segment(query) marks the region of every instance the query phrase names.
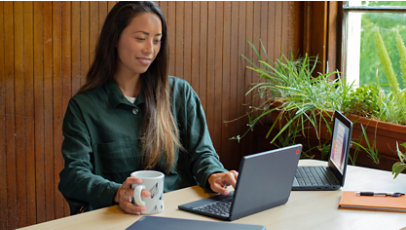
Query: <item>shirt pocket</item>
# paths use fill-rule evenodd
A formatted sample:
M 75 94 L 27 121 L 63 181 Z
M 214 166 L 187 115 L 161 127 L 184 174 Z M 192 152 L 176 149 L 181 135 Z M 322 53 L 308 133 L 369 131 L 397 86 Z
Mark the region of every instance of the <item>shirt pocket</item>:
M 130 176 L 130 173 L 140 168 L 142 159 L 141 154 L 141 149 L 138 140 L 130 141 L 121 141 L 115 141 L 104 143 L 97 143 L 95 147 L 94 155 L 95 161 L 95 168 L 96 174 L 100 174 L 107 178 L 118 182 L 125 179 L 126 177 Z

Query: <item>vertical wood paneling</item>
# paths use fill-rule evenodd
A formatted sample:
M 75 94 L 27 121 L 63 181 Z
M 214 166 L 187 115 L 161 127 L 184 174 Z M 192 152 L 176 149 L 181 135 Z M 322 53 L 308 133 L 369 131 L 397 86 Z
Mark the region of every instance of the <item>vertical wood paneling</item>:
M 7 229 L 7 208 L 8 204 L 7 189 L 7 165 L 6 142 L 6 129 L 5 125 L 6 121 L 5 108 L 5 63 L 4 64 L 5 56 L 5 41 L 4 37 L 5 33 L 4 26 L 4 2 L 0 2 L 0 201 L 0 229 Z
M 80 45 L 81 37 L 81 32 L 80 34 L 81 29 L 80 25 L 81 21 L 81 15 L 80 11 L 81 7 L 80 8 L 81 3 L 77 1 L 73 1 L 75 2 L 72 2 L 72 23 L 71 21 L 72 29 L 72 35 L 71 33 L 72 44 L 72 95 L 76 93 L 79 90 L 81 82 L 81 60 L 80 56 L 81 50 L 81 43 Z
M 23 15 L 23 2 L 14 2 L 14 41 L 16 45 L 14 47 L 14 59 L 15 97 L 16 127 L 15 125 L 16 157 L 16 178 L 25 178 L 26 172 L 25 158 L 26 158 L 25 148 L 24 131 L 24 75 L 23 71 L 24 67 L 23 32 L 24 27 L 22 15 Z M 17 188 L 18 213 L 20 217 L 17 222 L 17 226 L 21 226 L 25 222 L 27 217 L 26 196 L 23 192 L 26 187 L 26 180 L 17 180 L 16 186 Z
M 191 37 L 191 60 L 190 65 L 192 69 L 191 70 L 190 83 L 194 85 L 198 85 L 198 86 L 195 90 L 199 91 L 199 95 L 202 95 L 203 91 L 204 88 L 199 85 L 201 84 L 198 84 L 200 76 L 199 57 L 199 45 L 201 40 L 200 35 L 200 12 L 199 3 L 197 2 L 192 2 L 192 7 L 191 5 L 190 13 L 192 17 L 191 21 L 191 29 L 192 31 L 189 37 Z
M 17 212 L 18 208 L 17 197 L 17 191 L 16 187 L 17 183 L 16 172 L 16 153 L 15 148 L 16 144 L 15 133 L 15 123 L 16 117 L 15 112 L 14 81 L 15 70 L 14 67 L 14 2 L 4 2 L 4 23 L 5 57 L 4 61 L 5 65 L 5 99 L 5 111 L 6 117 L 5 121 L 6 133 L 6 139 L 7 171 L 6 175 L 7 175 L 7 227 L 11 229 L 17 226 L 19 217 Z
M 95 46 L 105 18 L 116 2 L 0 2 L 0 185 L 0 229 L 12 229 L 61 217 L 69 214 L 68 206 L 58 189 L 59 175 L 64 163 L 60 152 L 62 140 L 61 126 L 68 101 L 85 81 L 85 76 L 94 57 Z M 170 53 L 169 74 L 188 80 L 199 95 L 206 114 L 208 125 L 215 148 L 227 168 L 237 168 L 242 155 L 249 154 L 255 149 L 254 143 L 255 137 L 249 135 L 241 144 L 229 140 L 230 137 L 245 132 L 247 120 L 241 119 L 233 122 L 225 123 L 244 115 L 247 105 L 259 100 L 252 95 L 244 96 L 252 81 L 257 81 L 255 74 L 246 68 L 247 62 L 241 58 L 241 53 L 254 61 L 258 60 L 246 41 L 252 41 L 258 48 L 260 38 L 263 42 L 272 61 L 278 58 L 282 50 L 286 53 L 302 51 L 303 12 L 304 3 L 296 2 L 211 2 L 159 2 L 168 24 L 168 36 Z
M 242 80 L 239 76 L 238 69 L 238 65 L 240 57 L 240 53 L 238 53 L 239 47 L 238 48 L 239 39 L 246 39 L 238 36 L 239 23 L 238 4 L 232 2 L 231 7 L 231 38 L 230 42 L 231 47 L 230 58 L 230 70 L 229 83 L 230 87 L 229 98 L 233 98 L 234 103 L 226 102 L 230 106 L 228 115 L 222 119 L 227 120 L 231 120 L 241 115 L 238 111 L 238 107 L 242 106 L 238 103 L 239 99 L 237 95 L 238 85 L 238 81 Z M 228 156 L 225 163 L 228 168 L 235 167 L 239 166 L 233 166 L 238 164 L 240 158 L 240 154 L 239 148 L 242 148 L 234 142 L 229 142 L 227 149 L 223 149 L 223 152 L 229 151 L 235 154 L 233 154 Z M 229 138 L 231 133 L 239 133 L 238 126 L 243 120 L 237 120 L 236 122 L 229 126 L 227 131 L 225 133 Z
M 54 179 L 54 153 L 53 138 L 48 138 L 53 136 L 53 89 L 52 80 L 53 68 L 53 35 L 52 31 L 53 25 L 53 4 L 44 4 L 44 32 L 43 36 L 44 42 L 44 61 L 43 59 L 44 67 L 44 82 L 43 86 L 44 106 L 44 135 L 45 137 L 44 142 L 45 174 L 43 179 L 45 180 L 45 195 L 46 201 L 45 205 L 46 219 L 55 219 L 55 192 L 56 186 Z
M 253 37 L 254 12 L 254 2 L 248 2 L 245 8 L 246 20 L 245 18 L 246 26 L 246 41 L 254 42 Z M 245 89 L 242 91 L 245 93 L 251 88 L 251 84 L 254 80 L 254 73 L 245 67 L 243 71 L 245 78 L 244 85 Z M 252 147 L 250 143 L 253 143 L 254 139 L 252 133 L 248 134 L 242 142 L 244 147 L 243 149 L 243 153 L 249 153 Z M 244 106 L 241 108 L 244 110 L 248 109 L 248 105 L 250 105 L 253 101 L 253 96 L 254 95 L 250 94 L 243 97 L 244 101 Z M 253 58 L 253 52 L 250 46 L 246 43 L 245 50 L 241 53 L 252 60 Z M 247 63 L 243 60 L 242 60 L 244 68 Z M 269 20 L 272 21 L 274 20 Z
M 108 6 L 107 2 L 98 2 L 98 30 L 97 28 L 98 36 L 100 33 L 104 23 L 104 19 L 106 18 L 108 11 Z M 97 42 L 97 37 L 96 40 Z
M 238 29 L 238 39 L 239 37 L 238 44 L 238 71 L 237 69 L 238 75 L 237 88 L 236 92 L 237 94 L 236 113 L 236 117 L 240 116 L 240 115 L 245 113 L 246 109 L 241 105 L 246 104 L 245 92 L 247 91 L 246 78 L 249 77 L 245 75 L 246 62 L 240 55 L 245 53 L 245 47 L 247 44 L 247 36 L 246 32 L 247 16 L 246 12 L 247 2 L 240 2 L 238 6 L 238 16 L 239 14 L 238 21 L 239 26 Z M 244 132 L 245 126 L 245 120 L 240 120 L 238 125 L 236 125 L 236 133 L 240 133 Z M 244 145 L 237 147 L 241 149 L 240 150 L 240 156 L 250 152 L 251 146 L 249 145 Z
M 61 64 L 62 91 L 62 97 L 58 119 L 57 123 L 58 127 L 55 137 L 59 137 L 59 146 L 61 146 L 62 140 L 61 132 L 62 128 L 62 120 L 65 112 L 65 108 L 71 96 L 72 96 L 71 91 L 71 39 L 71 2 L 64 2 L 62 12 L 62 24 L 61 26 L 62 30 L 61 37 L 62 51 L 61 59 L 62 65 Z M 69 208 L 62 195 L 58 190 L 57 194 L 59 199 L 57 199 L 60 203 L 58 216 L 65 216 L 69 215 Z M 55 174 L 58 176 L 56 180 L 59 184 L 59 173 L 62 169 L 64 165 L 63 158 L 59 151 L 56 150 L 55 153 L 57 155 L 58 161 Z M 105 13 L 107 10 L 105 7 Z
M 34 74 L 33 57 L 33 3 L 31 2 L 24 2 L 23 8 L 24 12 L 24 52 L 24 71 L 23 69 L 24 77 L 24 113 L 25 127 L 24 131 L 25 137 L 25 151 L 26 173 L 25 177 L 26 179 L 26 187 L 22 190 L 27 199 L 27 222 L 21 225 L 36 223 L 36 206 L 35 183 L 35 166 L 34 123 L 34 99 L 33 78 Z
M 57 185 L 59 180 L 59 173 L 62 168 L 63 159 L 60 153 L 59 155 L 59 150 L 62 143 L 61 135 L 62 121 L 62 111 L 66 108 L 62 108 L 62 93 L 63 91 L 62 82 L 62 19 L 63 21 L 62 14 L 63 2 L 54 2 L 53 13 L 53 58 L 54 62 L 53 75 L 53 121 L 53 138 L 54 165 L 53 180 L 55 185 Z M 55 218 L 59 218 L 64 216 L 64 203 L 61 195 L 58 189 L 54 185 L 55 189 L 54 191 L 55 203 Z
M 183 73 L 184 79 L 188 81 L 189 82 L 191 82 L 192 76 L 192 67 L 191 63 L 192 57 L 192 8 L 192 2 L 188 1 L 189 2 L 185 2 L 184 7 L 184 42 L 183 49 L 182 47 L 183 53 L 182 58 L 184 63 L 183 66 Z
M 212 1 L 209 1 L 207 7 L 207 19 L 208 17 L 207 26 L 207 36 L 213 39 L 208 39 L 207 46 L 207 65 L 206 67 L 207 71 L 206 76 L 201 76 L 207 85 L 200 91 L 205 91 L 206 98 L 205 96 L 206 105 L 205 109 L 206 113 L 214 115 L 212 116 L 206 117 L 208 127 L 210 127 L 209 130 L 212 135 L 216 135 L 213 130 L 214 126 L 214 119 L 216 116 L 214 106 L 216 103 L 215 98 L 213 94 L 213 89 L 215 89 L 214 80 L 216 73 L 215 68 L 215 61 L 214 57 L 216 46 L 216 40 L 217 38 L 215 29 L 216 23 L 215 5 L 216 3 Z M 214 136 L 211 138 L 215 138 Z
M 175 59 L 174 57 L 175 63 L 174 61 L 175 67 L 175 74 L 173 75 L 179 76 L 183 76 L 183 69 L 184 61 L 183 57 L 184 53 L 184 23 L 185 23 L 184 18 L 184 7 L 185 3 L 183 2 L 177 2 L 175 6 L 175 21 L 176 25 L 174 29 L 175 31 Z
M 224 42 L 223 41 L 224 33 L 223 35 L 224 21 L 223 14 L 224 6 L 224 2 L 216 2 L 216 28 L 215 32 L 216 36 L 214 59 L 214 68 L 216 72 L 214 76 L 214 86 L 215 84 L 214 93 L 214 98 L 223 98 L 223 84 L 222 80 L 223 72 L 223 54 L 222 56 Z M 217 124 L 223 124 L 223 114 L 222 101 L 216 99 L 214 104 L 209 106 L 205 104 L 206 108 L 213 107 L 214 111 L 214 117 L 213 121 L 215 125 L 211 127 L 211 135 L 213 140 L 220 140 L 222 137 L 222 126 Z M 214 146 L 217 152 L 221 154 L 223 150 L 221 141 L 214 141 Z M 210 91 L 208 87 L 204 88 Z M 200 78 L 204 78 L 203 74 Z M 202 66 L 201 69 L 205 69 Z
M 275 23 L 277 19 L 282 19 L 277 22 L 275 28 L 276 35 L 275 33 L 275 39 L 274 48 L 276 48 L 276 52 L 274 53 L 275 57 L 280 57 L 281 53 L 281 51 L 282 43 L 286 42 L 283 40 L 282 39 L 282 32 L 283 28 L 281 23 L 283 19 L 282 12 L 282 3 L 280 2 L 276 2 L 275 13 Z
M 99 35 L 99 20 L 103 20 L 104 19 L 99 19 L 98 15 L 99 13 L 99 2 L 95 1 L 91 1 L 93 2 L 90 2 L 90 13 L 89 22 L 90 26 L 89 28 L 90 32 L 89 45 L 89 61 L 93 61 L 94 57 L 94 53 L 97 41 L 97 39 Z
M 224 28 L 223 33 L 223 57 L 222 88 L 222 98 L 230 99 L 231 93 L 231 88 L 230 83 L 232 75 L 230 66 L 231 64 L 231 43 L 232 39 L 231 32 L 231 2 L 224 2 L 224 12 L 223 17 L 224 19 L 223 24 Z M 224 154 L 226 149 L 231 149 L 232 143 L 228 141 L 228 142 L 221 141 L 221 148 L 218 152 L 222 154 L 221 158 L 223 162 L 226 167 L 230 167 L 231 165 L 227 165 L 227 161 L 228 163 L 232 157 L 228 154 Z M 222 106 L 222 121 L 225 121 L 233 119 L 230 116 L 231 105 L 230 101 L 226 100 L 221 100 Z M 235 124 L 226 124 L 222 127 L 221 138 L 223 141 L 230 137 L 230 126 Z M 206 115 L 210 118 L 211 113 Z
M 90 55 L 89 56 L 90 48 L 90 14 L 90 3 L 88 2 L 81 2 L 80 9 L 80 43 L 80 85 L 83 85 L 85 81 L 85 77 L 87 73 L 89 67 Z
M 45 183 L 44 179 L 45 175 L 45 135 L 44 131 L 45 127 L 44 108 L 44 90 L 43 92 L 44 84 L 44 44 L 43 40 L 44 28 L 44 20 L 43 16 L 44 12 L 44 7 L 42 3 L 38 2 L 34 2 L 34 27 L 34 101 L 35 107 L 34 111 L 35 133 L 34 144 L 35 142 L 35 177 L 36 185 L 35 189 L 36 193 L 36 204 L 37 222 L 42 222 L 47 220 L 46 211 L 46 204 Z
M 207 93 L 206 91 L 207 87 L 206 79 L 207 73 L 207 48 L 208 38 L 207 23 L 208 19 L 207 17 L 208 13 L 207 8 L 207 2 L 201 2 L 199 6 L 200 14 L 200 18 L 199 27 L 200 31 L 199 42 L 199 81 L 194 84 L 196 85 L 202 89 L 203 90 L 199 90 L 200 94 L 199 95 L 201 99 L 202 104 L 205 109 L 207 108 L 207 97 L 206 99 Z
M 175 18 L 176 11 L 176 7 L 175 2 L 168 2 L 167 13 L 166 18 L 167 22 L 169 46 L 169 60 L 170 58 L 169 65 L 169 70 L 168 68 L 169 74 L 175 75 L 175 66 L 176 62 L 175 55 L 175 48 L 176 50 L 175 44 L 176 38 L 175 40 L 176 30 L 176 26 L 175 28 L 176 22 L 176 16 Z

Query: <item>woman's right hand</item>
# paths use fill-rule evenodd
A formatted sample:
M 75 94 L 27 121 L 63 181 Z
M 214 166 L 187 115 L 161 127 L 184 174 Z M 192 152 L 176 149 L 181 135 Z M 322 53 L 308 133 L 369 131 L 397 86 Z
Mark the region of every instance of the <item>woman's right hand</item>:
M 119 188 L 116 193 L 114 200 L 124 212 L 132 214 L 140 215 L 142 211 L 143 211 L 147 210 L 145 206 L 139 206 L 131 202 L 133 200 L 133 196 L 134 190 L 131 186 L 133 184 L 140 184 L 142 183 L 142 179 L 133 177 L 127 177 L 127 178 Z M 141 191 L 141 196 L 146 197 L 150 197 L 150 193 L 146 190 Z

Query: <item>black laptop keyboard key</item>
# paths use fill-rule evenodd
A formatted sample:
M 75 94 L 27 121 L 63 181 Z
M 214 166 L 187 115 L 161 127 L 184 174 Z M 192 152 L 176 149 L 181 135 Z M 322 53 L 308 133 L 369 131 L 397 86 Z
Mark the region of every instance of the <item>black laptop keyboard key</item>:
M 195 209 L 202 212 L 209 213 L 220 216 L 227 217 L 229 216 L 231 206 L 231 202 L 217 201 L 218 202 L 214 202 L 204 205 L 205 206 L 196 207 Z
M 333 175 L 331 175 L 331 172 L 327 171 L 325 167 L 299 167 L 296 173 L 296 178 L 298 181 L 299 185 L 313 186 L 322 185 L 326 185 L 331 184 L 335 182 Z

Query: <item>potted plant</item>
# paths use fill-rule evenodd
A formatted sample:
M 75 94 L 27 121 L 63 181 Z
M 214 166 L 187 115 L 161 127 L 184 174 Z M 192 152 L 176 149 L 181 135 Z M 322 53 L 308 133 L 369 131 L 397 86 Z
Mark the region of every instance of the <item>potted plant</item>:
M 250 64 L 249 68 L 257 73 L 258 79 L 247 93 L 261 97 L 259 105 L 251 105 L 247 114 L 249 128 L 246 133 L 231 138 L 238 140 L 251 131 L 261 120 L 270 125 L 265 137 L 275 146 L 297 143 L 299 139 L 307 141 L 313 137 L 316 141 L 312 143 L 313 148 L 304 149 L 304 156 L 313 157 L 315 156 L 307 154 L 315 149 L 319 149 L 322 157 L 328 154 L 329 143 L 324 140 L 330 140 L 331 132 L 332 111 L 337 110 L 342 112 L 355 123 L 354 128 L 352 143 L 355 150 L 349 159 L 354 165 L 359 151 L 366 152 L 371 160 L 378 165 L 380 157 L 386 157 L 392 160 L 397 159 L 395 141 L 406 142 L 406 105 L 403 97 L 405 91 L 385 93 L 380 86 L 379 83 L 361 86 L 357 89 L 340 77 L 339 72 L 330 72 L 323 74 L 315 74 L 314 70 L 318 59 L 306 56 L 296 59 L 292 54 L 290 58 L 283 56 L 275 62 L 271 64 L 261 41 L 261 45 L 264 55 L 259 55 L 259 51 L 253 44 L 249 43 L 257 55 L 258 61 L 257 63 L 243 56 Z M 384 133 L 384 137 L 379 136 Z

